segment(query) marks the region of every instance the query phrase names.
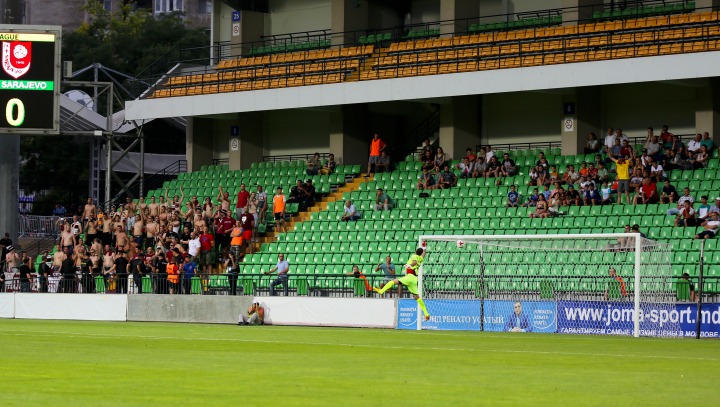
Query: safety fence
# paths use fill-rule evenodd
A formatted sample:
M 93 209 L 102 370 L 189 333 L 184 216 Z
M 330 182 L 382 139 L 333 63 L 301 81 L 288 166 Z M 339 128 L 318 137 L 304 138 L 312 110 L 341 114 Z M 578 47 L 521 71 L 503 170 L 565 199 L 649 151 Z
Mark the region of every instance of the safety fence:
M 381 287 L 393 279 L 382 275 L 374 275 L 357 278 L 353 276 L 316 274 L 292 275 L 280 279 L 277 275 L 223 274 L 197 274 L 191 275 L 159 273 L 128 274 L 104 273 L 79 273 L 63 275 L 54 273 L 46 277 L 33 273 L 26 279 L 21 279 L 18 272 L 5 272 L 4 282 L 0 287 L 5 292 L 93 294 L 166 294 L 171 295 L 294 296 L 349 298 L 354 297 L 381 298 L 412 298 L 407 288 L 394 286 L 381 296 L 372 291 L 372 287 Z M 622 289 L 614 282 L 609 283 L 607 278 L 593 275 L 516 275 L 504 273 L 500 275 L 428 275 L 423 277 L 423 292 L 432 298 L 447 299 L 500 299 L 523 298 L 527 300 L 566 299 L 600 300 L 610 298 L 630 301 L 634 288 L 631 275 L 626 277 L 626 282 Z M 652 292 L 674 292 L 676 302 L 696 302 L 701 295 L 703 302 L 712 302 L 720 300 L 720 276 L 713 274 L 665 277 L 643 277 L 642 285 Z
M 60 218 L 55 216 L 20 215 L 19 214 L 18 221 L 19 231 L 19 236 L 24 237 L 34 237 L 57 236 L 61 231 L 61 226 L 57 223 Z

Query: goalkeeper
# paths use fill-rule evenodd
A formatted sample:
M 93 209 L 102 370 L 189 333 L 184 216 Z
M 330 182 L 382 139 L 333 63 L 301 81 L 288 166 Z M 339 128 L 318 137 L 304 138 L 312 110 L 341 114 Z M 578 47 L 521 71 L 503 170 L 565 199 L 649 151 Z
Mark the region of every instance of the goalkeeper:
M 413 294 L 413 297 L 418 303 L 425 315 L 425 321 L 429 320 L 430 317 L 423 301 L 418 294 L 418 286 L 417 271 L 424 260 L 425 250 L 422 248 L 418 248 L 413 256 L 411 256 L 406 265 L 406 276 L 390 281 L 381 289 L 374 287 L 373 290 L 379 294 L 383 294 L 383 293 L 397 284 L 397 285 L 401 284 L 407 287 L 409 291 Z

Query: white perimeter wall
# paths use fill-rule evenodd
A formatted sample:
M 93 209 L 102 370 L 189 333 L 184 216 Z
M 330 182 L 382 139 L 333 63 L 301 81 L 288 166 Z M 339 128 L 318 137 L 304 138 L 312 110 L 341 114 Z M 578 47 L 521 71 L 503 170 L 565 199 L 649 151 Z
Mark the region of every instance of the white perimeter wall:
M 276 325 L 296 325 L 321 326 L 394 328 L 396 324 L 396 300 L 388 299 L 344 298 L 277 297 L 256 297 L 254 302 L 259 302 L 265 309 L 265 323 Z
M 331 29 L 331 16 L 332 12 L 330 0 L 270 0 L 269 5 L 269 9 L 270 13 L 265 15 L 265 35 L 273 35 L 325 29 Z
M 73 320 L 116 321 L 127 321 L 127 295 L 78 294 L 64 294 L 14 293 L 15 306 L 14 317 L 24 319 L 50 319 Z

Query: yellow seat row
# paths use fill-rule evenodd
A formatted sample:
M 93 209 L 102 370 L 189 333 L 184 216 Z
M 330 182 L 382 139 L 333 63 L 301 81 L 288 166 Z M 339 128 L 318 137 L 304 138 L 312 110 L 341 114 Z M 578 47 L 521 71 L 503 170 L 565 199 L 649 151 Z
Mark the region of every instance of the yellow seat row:
M 615 31 L 659 27 L 680 24 L 695 23 L 718 20 L 718 12 L 705 12 L 707 13 L 686 14 L 670 16 L 603 22 L 579 25 L 532 29 L 473 35 L 468 35 L 451 38 L 433 39 L 394 43 L 388 48 L 381 51 L 390 53 L 423 49 L 478 44 L 496 42 L 524 40 L 569 35 L 599 33 Z
M 199 86 L 193 86 L 179 87 L 168 89 L 157 89 L 148 99 L 181 96 L 192 96 L 196 95 L 220 93 L 278 88 L 333 83 L 337 83 L 344 80 L 344 74 L 336 73 L 334 74 L 312 75 L 284 78 L 273 78 L 269 79 L 253 80 L 231 83 L 210 84 Z
M 566 40 L 558 40 L 540 41 L 524 44 L 490 45 L 484 46 L 480 45 L 476 48 L 445 51 L 439 50 L 433 52 L 402 54 L 380 57 L 371 62 L 370 66 L 382 66 L 399 65 L 470 58 L 514 54 L 550 51 L 598 46 L 640 43 L 658 40 L 691 39 L 706 35 L 720 35 L 720 26 L 712 26 L 710 27 L 694 27 L 651 32 L 642 32 L 626 34 L 591 36 Z
M 309 51 L 304 51 L 266 56 L 250 57 L 221 61 L 215 69 L 228 69 L 280 63 L 311 61 L 322 59 L 339 58 L 344 57 L 349 58 L 369 55 L 374 52 L 374 46 L 369 45 L 367 46 L 362 46 L 331 50 Z
M 267 68 L 260 68 L 240 70 L 226 72 L 195 75 L 188 75 L 170 78 L 164 86 L 176 86 L 202 84 L 223 81 L 230 81 L 246 79 L 253 79 L 277 76 L 294 75 L 299 75 L 307 73 L 314 73 L 328 71 L 357 69 L 359 66 L 359 60 L 344 60 L 319 63 L 310 63 Z
M 624 58 L 674 54 L 679 53 L 710 51 L 720 50 L 720 40 L 710 40 L 672 44 L 631 47 L 609 50 L 589 51 L 536 55 L 532 56 L 491 59 L 476 61 L 445 63 L 364 71 L 360 73 L 360 80 L 367 80 L 400 77 L 484 70 L 559 64 L 566 63 L 595 61 Z

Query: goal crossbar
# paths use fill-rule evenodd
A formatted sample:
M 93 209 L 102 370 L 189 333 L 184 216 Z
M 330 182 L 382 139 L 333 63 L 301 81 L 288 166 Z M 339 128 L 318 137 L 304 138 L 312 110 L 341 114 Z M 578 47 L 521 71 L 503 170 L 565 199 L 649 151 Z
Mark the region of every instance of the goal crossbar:
M 634 238 L 634 251 L 635 255 L 634 274 L 635 279 L 634 288 L 634 311 L 633 320 L 634 324 L 633 337 L 640 337 L 640 300 L 641 288 L 640 279 L 641 257 L 643 245 L 641 233 L 601 233 L 599 234 L 543 234 L 521 235 L 419 235 L 418 246 L 423 248 L 423 243 L 429 240 L 451 241 L 456 240 L 460 240 L 467 241 L 471 244 L 478 244 L 477 240 L 499 241 L 506 240 L 541 239 L 556 239 L 560 238 L 567 239 L 580 238 L 584 239 L 623 238 Z M 418 290 L 421 298 L 423 294 L 423 266 L 421 264 L 418 270 Z M 417 312 L 417 330 L 421 330 L 423 320 L 419 306 Z

